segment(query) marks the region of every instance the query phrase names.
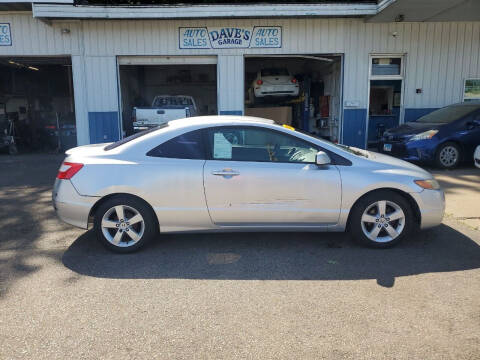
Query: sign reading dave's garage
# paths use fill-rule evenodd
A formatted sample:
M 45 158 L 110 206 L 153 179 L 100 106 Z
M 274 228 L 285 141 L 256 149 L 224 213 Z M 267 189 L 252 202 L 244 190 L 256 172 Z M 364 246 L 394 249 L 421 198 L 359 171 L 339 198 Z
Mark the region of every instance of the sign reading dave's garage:
M 252 28 L 222 27 L 179 27 L 179 45 L 180 49 L 212 49 L 250 48 L 280 48 L 282 45 L 282 28 L 278 26 L 270 26 L 266 27 L 256 26 Z

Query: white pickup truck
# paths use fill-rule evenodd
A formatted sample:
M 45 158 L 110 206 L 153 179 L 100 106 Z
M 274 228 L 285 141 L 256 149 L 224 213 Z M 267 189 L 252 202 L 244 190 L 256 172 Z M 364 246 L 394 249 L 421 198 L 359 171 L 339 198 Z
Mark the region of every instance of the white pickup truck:
M 172 120 L 195 116 L 197 115 L 197 109 L 195 101 L 191 96 L 178 95 L 174 96 L 168 95 L 159 95 L 154 98 L 151 107 L 134 107 L 132 113 L 133 127 L 135 132 L 143 130 L 160 125 Z

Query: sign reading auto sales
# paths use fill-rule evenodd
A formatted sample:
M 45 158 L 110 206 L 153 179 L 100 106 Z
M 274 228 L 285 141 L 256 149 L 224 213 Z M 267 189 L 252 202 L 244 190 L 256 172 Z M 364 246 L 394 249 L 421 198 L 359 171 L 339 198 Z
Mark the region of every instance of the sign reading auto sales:
M 243 48 L 282 48 L 282 28 L 278 26 L 270 26 L 266 27 L 256 26 L 252 28 L 236 27 L 179 27 L 179 49 L 220 49 Z
M 1 23 L 0 26 L 0 46 L 11 46 L 12 44 L 12 39 L 11 35 L 10 24 L 8 23 Z

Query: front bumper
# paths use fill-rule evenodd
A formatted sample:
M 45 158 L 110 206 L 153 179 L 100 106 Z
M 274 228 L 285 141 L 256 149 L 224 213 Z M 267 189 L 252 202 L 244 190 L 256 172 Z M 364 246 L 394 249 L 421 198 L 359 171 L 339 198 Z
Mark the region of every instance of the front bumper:
M 70 180 L 64 180 L 56 179 L 52 195 L 53 206 L 58 217 L 63 221 L 74 226 L 85 229 L 88 229 L 88 219 L 91 209 L 99 197 L 83 196 L 77 192 Z
M 434 226 L 440 225 L 443 219 L 445 211 L 445 196 L 443 190 L 439 189 L 440 190 L 424 190 L 418 193 L 410 193 L 418 205 L 420 211 L 421 219 L 420 228 L 425 229 L 430 228 Z
M 437 142 L 433 140 L 405 141 L 390 141 L 383 139 L 378 143 L 378 151 L 382 153 L 396 157 L 408 161 L 431 162 L 435 160 L 435 153 L 437 145 Z M 391 145 L 391 151 L 385 151 L 385 144 Z

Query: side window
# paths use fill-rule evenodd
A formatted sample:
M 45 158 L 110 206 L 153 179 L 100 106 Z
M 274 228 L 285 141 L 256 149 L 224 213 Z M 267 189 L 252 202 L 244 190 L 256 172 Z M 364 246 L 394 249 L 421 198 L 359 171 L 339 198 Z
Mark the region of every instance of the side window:
M 314 146 L 307 142 L 300 139 L 267 129 L 248 127 L 220 127 L 210 130 L 210 148 L 213 160 L 219 160 L 248 161 L 271 162 L 314 163 L 316 155 L 318 150 Z
M 146 156 L 183 159 L 206 159 L 205 154 L 205 148 L 203 138 L 203 130 L 196 130 L 178 136 L 163 143 L 148 152 Z

